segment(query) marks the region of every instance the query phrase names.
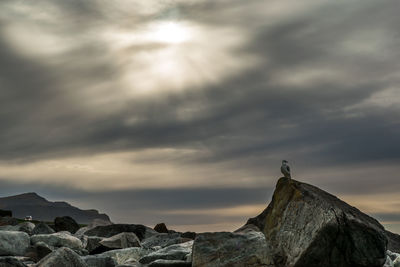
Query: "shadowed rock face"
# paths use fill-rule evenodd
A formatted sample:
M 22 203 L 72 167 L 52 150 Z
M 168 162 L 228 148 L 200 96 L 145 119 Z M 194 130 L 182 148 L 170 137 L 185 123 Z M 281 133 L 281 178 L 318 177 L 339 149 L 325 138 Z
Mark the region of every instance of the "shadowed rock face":
M 278 266 L 313 267 L 313 266 L 336 267 L 367 267 L 382 266 L 386 259 L 387 240 L 383 228 L 379 222 L 330 194 L 316 187 L 287 178 L 280 178 L 278 182 L 271 202 L 261 214 L 248 220 L 247 224 L 253 224 L 260 228 L 265 235 L 267 240 L 274 249 L 274 264 Z

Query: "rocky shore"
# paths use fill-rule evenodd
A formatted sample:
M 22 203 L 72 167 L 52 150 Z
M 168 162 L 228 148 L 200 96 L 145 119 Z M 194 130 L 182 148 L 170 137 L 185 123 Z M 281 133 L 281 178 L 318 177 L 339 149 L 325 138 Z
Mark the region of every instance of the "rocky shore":
M 57 267 L 138 267 L 185 266 L 203 267 L 230 266 L 311 267 L 315 266 L 366 267 L 400 267 L 400 236 L 386 231 L 378 221 L 330 194 L 314 186 L 285 178 L 280 178 L 278 182 L 271 202 L 261 214 L 251 219 L 242 227 L 234 232 L 182 233 L 167 229 L 163 223 L 153 228 L 137 224 L 114 224 L 108 221 L 97 219 L 85 227 L 80 227 L 70 216 L 58 217 L 54 220 L 54 224 L 23 222 L 8 216 L 0 217 L 0 267 L 18 266 Z

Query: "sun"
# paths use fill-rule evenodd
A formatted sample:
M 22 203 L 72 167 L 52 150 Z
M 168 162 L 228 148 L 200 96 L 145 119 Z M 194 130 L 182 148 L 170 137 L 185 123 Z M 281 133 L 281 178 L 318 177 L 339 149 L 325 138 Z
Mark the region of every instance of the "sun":
M 182 43 L 188 40 L 190 36 L 189 31 L 183 24 L 180 24 L 176 22 L 163 22 L 158 24 L 154 27 L 154 28 L 151 34 L 153 37 L 153 39 L 161 43 L 176 44 Z

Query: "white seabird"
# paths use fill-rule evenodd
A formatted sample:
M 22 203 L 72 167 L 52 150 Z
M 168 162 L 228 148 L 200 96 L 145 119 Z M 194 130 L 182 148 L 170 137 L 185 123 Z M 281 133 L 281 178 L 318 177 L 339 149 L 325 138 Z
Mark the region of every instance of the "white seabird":
M 281 169 L 282 174 L 287 178 L 291 178 L 290 169 L 289 164 L 288 166 L 288 161 L 284 160 L 282 160 L 282 164 Z

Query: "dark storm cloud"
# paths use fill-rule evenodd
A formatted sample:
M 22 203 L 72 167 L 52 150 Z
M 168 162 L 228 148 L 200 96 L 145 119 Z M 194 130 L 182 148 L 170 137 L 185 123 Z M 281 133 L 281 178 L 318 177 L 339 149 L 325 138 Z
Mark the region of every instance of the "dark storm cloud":
M 400 51 L 399 17 L 392 1 L 367 1 L 303 2 L 309 7 L 286 15 L 271 17 L 262 13 L 268 11 L 270 5 L 264 1 L 224 1 L 169 5 L 154 14 L 139 14 L 132 9 L 124 10 L 101 1 L 86 2 L 77 0 L 52 2 L 58 13 L 51 19 L 61 21 L 46 26 L 50 35 L 63 38 L 68 46 L 63 52 L 48 56 L 29 57 L 10 43 L 10 32 L 0 29 L 0 102 L 1 106 L 0 159 L 25 162 L 41 159 L 48 159 L 150 148 L 184 148 L 204 150 L 208 152 L 179 160 L 200 165 L 231 161 L 232 168 L 260 174 L 278 164 L 283 157 L 292 160 L 303 170 L 319 167 L 347 167 L 353 164 L 380 164 L 385 161 L 395 166 L 400 160 L 400 134 L 399 83 Z M 193 90 L 169 92 L 157 91 L 152 97 L 137 99 L 128 97 L 98 104 L 96 99 L 126 93 L 119 90 L 118 74 L 129 68 L 126 56 L 121 59 L 112 54 L 101 34 L 110 24 L 117 24 L 124 29 L 171 17 L 214 28 L 231 27 L 246 35 L 247 41 L 229 53 L 245 62 L 247 54 L 259 59 L 257 64 L 216 83 L 193 86 Z M 126 209 L 132 203 L 143 203 L 146 209 L 165 208 L 208 208 L 228 205 L 259 202 L 264 191 L 226 188 L 226 190 L 150 191 L 104 193 L 104 199 L 113 198 Z M 358 177 L 356 181 L 365 181 L 363 189 L 356 184 L 346 187 L 329 184 L 338 193 L 371 192 L 378 187 L 375 177 Z M 150 53 L 163 45 L 135 44 L 126 49 L 134 56 L 138 53 Z M 21 14 L 16 13 L 14 17 L 0 11 L 0 24 L 6 26 L 20 19 Z M 390 89 L 393 93 L 382 99 L 376 95 Z M 394 172 L 392 177 L 386 177 L 386 183 L 396 183 L 397 177 Z M 380 186 L 381 193 L 390 191 L 397 187 Z M 8 1 L 0 3 L 0 10 L 12 4 Z M 181 116 L 187 110 L 194 109 L 187 118 Z M 134 124 L 127 123 L 132 117 L 137 118 Z M 89 201 L 78 194 L 77 199 Z M 54 188 L 47 191 L 61 193 Z M 43 27 L 39 19 L 37 27 Z

